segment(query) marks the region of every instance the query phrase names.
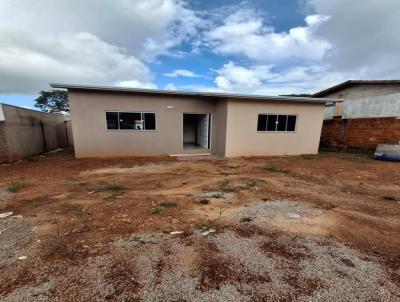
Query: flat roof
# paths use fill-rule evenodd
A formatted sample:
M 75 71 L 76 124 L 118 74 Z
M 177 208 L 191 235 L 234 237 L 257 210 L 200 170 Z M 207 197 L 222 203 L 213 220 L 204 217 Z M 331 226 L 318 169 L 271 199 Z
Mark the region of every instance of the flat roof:
M 162 90 L 153 89 L 131 88 L 126 87 L 104 86 L 81 85 L 75 84 L 49 83 L 52 88 L 58 88 L 72 90 L 97 91 L 116 92 L 156 95 L 165 95 L 186 96 L 208 98 L 221 98 L 244 99 L 250 99 L 272 101 L 288 101 L 292 102 L 315 103 L 330 103 L 341 102 L 343 100 L 322 98 L 306 97 L 273 96 L 257 95 L 251 95 L 227 93 L 209 92 L 192 92 L 184 91 Z
M 331 87 L 316 93 L 311 96 L 314 97 L 323 97 L 328 94 L 347 88 L 354 85 L 367 84 L 365 85 L 384 84 L 400 84 L 400 80 L 349 80 Z

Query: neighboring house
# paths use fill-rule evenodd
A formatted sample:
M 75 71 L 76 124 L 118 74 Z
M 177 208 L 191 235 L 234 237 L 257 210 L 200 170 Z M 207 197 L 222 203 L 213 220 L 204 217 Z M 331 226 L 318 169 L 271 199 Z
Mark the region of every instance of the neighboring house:
M 68 145 L 68 141 L 72 142 L 72 133 L 68 127 L 69 119 L 61 115 L 41 112 L 34 110 L 19 107 L 0 103 L 0 162 L 7 162 L 14 161 L 40 154 Z
M 321 145 L 329 147 L 346 147 L 366 149 L 375 149 L 378 144 L 385 143 L 398 143 L 400 140 L 400 80 L 382 80 L 378 81 L 358 80 L 350 80 L 317 93 L 312 96 L 315 97 L 344 99 L 343 103 L 337 103 L 335 107 L 326 108 L 324 124 L 321 137 Z
M 91 157 L 153 155 L 212 154 L 223 156 L 292 155 L 296 154 L 317 153 L 326 102 L 331 100 L 307 98 L 255 96 L 215 93 L 203 93 L 134 89 L 126 88 L 88 86 L 61 84 L 50 84 L 54 88 L 68 89 L 71 112 L 75 154 L 77 158 Z

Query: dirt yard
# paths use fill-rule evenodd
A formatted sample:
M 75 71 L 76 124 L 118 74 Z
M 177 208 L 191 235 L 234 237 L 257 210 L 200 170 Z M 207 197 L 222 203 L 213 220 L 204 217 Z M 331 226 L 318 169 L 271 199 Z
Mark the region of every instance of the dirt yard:
M 183 160 L 168 158 L 94 159 L 74 160 L 71 152 L 63 152 L 0 166 L 0 301 L 333 301 L 400 301 L 400 164 L 375 161 L 366 155 L 346 153 L 326 153 L 293 157 L 247 158 L 224 159 L 218 158 L 190 158 Z

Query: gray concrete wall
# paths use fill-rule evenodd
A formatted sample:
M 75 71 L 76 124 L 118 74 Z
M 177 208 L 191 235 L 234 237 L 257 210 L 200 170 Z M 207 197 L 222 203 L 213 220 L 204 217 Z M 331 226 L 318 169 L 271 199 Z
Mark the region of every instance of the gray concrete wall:
M 343 119 L 360 118 L 387 117 L 400 117 L 400 93 L 395 93 L 395 94 L 376 96 L 372 96 L 364 97 L 356 99 L 348 100 L 336 105 L 338 107 L 327 107 L 325 110 L 325 114 L 324 118 L 327 120 L 333 118 L 333 116 L 341 115 Z
M 1 104 L 2 112 L 4 119 L 3 131 L 5 144 L 7 144 L 8 160 L 12 161 L 36 155 L 62 147 L 67 146 L 67 139 L 65 123 L 65 117 L 58 115 L 46 113 L 5 104 Z
M 323 97 L 327 98 L 346 99 L 356 100 L 365 97 L 380 96 L 398 93 L 400 93 L 400 84 L 360 84 L 354 85 L 349 87 L 332 93 Z

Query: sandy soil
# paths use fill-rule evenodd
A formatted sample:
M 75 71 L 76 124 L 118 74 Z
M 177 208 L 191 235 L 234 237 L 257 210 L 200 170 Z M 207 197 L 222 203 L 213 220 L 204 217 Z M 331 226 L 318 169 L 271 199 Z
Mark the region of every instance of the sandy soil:
M 69 151 L 0 166 L 0 213 L 13 212 L 11 216 L 0 219 L 0 296 L 2 301 L 265 301 L 400 301 L 400 164 L 375 161 L 365 155 L 346 153 L 326 153 L 293 157 L 236 158 L 232 159 L 205 158 L 182 161 L 167 157 L 154 158 L 90 159 L 75 160 Z M 9 193 L 11 185 L 17 186 L 16 192 Z M 174 230 L 184 233 L 171 235 Z

